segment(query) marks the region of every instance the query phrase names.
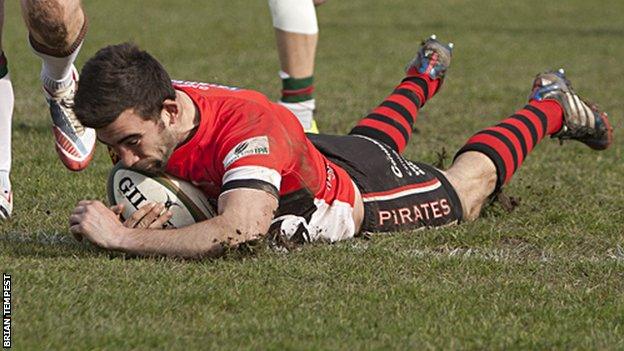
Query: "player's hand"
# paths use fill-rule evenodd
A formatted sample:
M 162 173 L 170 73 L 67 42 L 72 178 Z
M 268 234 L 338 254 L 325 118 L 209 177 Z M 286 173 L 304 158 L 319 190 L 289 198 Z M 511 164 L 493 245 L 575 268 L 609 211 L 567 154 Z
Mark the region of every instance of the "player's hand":
M 314 6 L 319 6 L 325 3 L 327 1 L 325 0 L 313 0 Z
M 78 203 L 72 212 L 69 218 L 70 230 L 77 240 L 81 241 L 83 237 L 97 246 L 108 249 L 113 249 L 118 247 L 121 239 L 128 229 L 120 222 L 118 214 L 107 207 L 100 201 L 83 200 Z
M 162 229 L 165 224 L 170 220 L 173 214 L 165 208 L 165 205 L 161 203 L 148 203 L 133 213 L 132 216 L 124 221 L 123 225 L 129 228 L 141 228 Z M 123 212 L 122 204 L 110 209 L 119 214 Z

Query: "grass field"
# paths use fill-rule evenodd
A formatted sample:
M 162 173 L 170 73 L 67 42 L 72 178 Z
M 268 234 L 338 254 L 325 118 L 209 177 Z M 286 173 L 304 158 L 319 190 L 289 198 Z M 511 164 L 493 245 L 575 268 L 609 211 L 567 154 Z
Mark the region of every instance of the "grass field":
M 472 133 L 509 115 L 525 103 L 534 74 L 548 68 L 564 66 L 577 89 L 609 112 L 616 129 L 615 146 L 599 154 L 579 144 L 545 140 L 530 157 L 504 192 L 520 200 L 520 205 L 510 214 L 497 204 L 487 209 L 481 220 L 452 228 L 375 236 L 331 245 L 310 245 L 286 254 L 260 246 L 251 254 L 231 254 L 223 259 L 191 262 L 166 259 L 123 259 L 72 241 L 66 218 L 76 202 L 84 198 L 105 199 L 105 179 L 110 163 L 102 146 L 89 169 L 77 175 L 66 171 L 57 159 L 38 77 L 40 64 L 28 47 L 17 1 L 7 1 L 3 41 L 16 94 L 13 136 L 15 208 L 13 220 L 0 224 L 0 270 L 13 275 L 13 344 L 18 350 L 95 349 L 341 349 L 624 349 L 624 143 L 619 135 L 623 125 L 624 67 L 624 1 L 488 1 L 332 0 L 318 10 L 321 32 L 316 71 L 319 127 L 326 133 L 343 133 L 392 89 L 421 39 L 432 33 L 456 43 L 454 61 L 442 92 L 426 106 L 417 123 L 418 129 L 407 152 L 410 158 L 434 163 L 443 149 L 451 156 Z M 130 40 L 151 51 L 177 79 L 209 81 L 258 89 L 276 100 L 280 88 L 277 57 L 266 1 L 160 1 L 88 1 L 84 3 L 92 24 L 78 62 L 79 66 L 104 45 Z

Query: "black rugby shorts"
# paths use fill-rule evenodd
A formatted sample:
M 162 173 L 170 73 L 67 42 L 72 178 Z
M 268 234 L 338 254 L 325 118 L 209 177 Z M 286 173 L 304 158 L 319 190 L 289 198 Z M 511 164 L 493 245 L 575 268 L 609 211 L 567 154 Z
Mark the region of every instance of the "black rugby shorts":
M 426 164 L 410 161 L 404 158 L 384 143 L 364 136 L 354 135 L 339 136 L 307 134 L 309 138 L 319 151 L 333 162 L 345 169 L 359 188 L 364 202 L 365 216 L 362 228 L 362 232 L 384 232 L 443 226 L 461 222 L 462 210 L 460 201 L 455 191 L 443 174 L 435 168 Z

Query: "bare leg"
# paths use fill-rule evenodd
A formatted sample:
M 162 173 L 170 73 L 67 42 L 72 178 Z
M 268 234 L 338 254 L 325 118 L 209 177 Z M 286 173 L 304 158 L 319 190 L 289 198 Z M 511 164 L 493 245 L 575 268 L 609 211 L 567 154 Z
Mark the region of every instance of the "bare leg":
M 318 28 L 314 6 L 323 3 L 311 0 L 269 0 L 270 7 L 274 25 L 281 70 L 279 74 L 283 84 L 282 96 L 279 102 L 293 112 L 307 132 L 318 132 L 313 116 L 315 108 L 313 76 L 316 50 L 318 39 Z
M 291 77 L 296 79 L 305 78 L 313 75 L 314 71 L 315 56 L 318 39 L 318 33 L 310 35 L 288 32 L 275 28 L 275 32 L 281 70 L 286 73 Z
M 79 0 L 67 0 L 63 1 L 53 0 L 21 0 L 22 14 L 31 36 L 36 42 L 50 51 L 57 52 L 70 51 L 72 45 L 76 42 L 85 22 L 85 16 Z
M 42 59 L 41 80 L 43 84 L 45 97 L 48 102 L 53 123 L 53 131 L 55 138 L 55 147 L 60 159 L 67 168 L 74 171 L 79 171 L 85 169 L 93 156 L 95 144 L 95 131 L 82 126 L 71 109 L 78 79 L 78 73 L 73 64 L 78 54 L 87 30 L 88 22 L 79 0 L 21 0 L 22 14 L 29 31 L 29 40 L 35 54 Z
M 2 51 L 2 34 L 4 18 L 4 0 L 0 0 L 0 51 Z
M 21 0 L 22 13 L 30 35 L 30 43 L 36 54 L 42 58 L 43 64 L 41 77 L 45 87 L 53 92 L 60 88 L 68 86 L 72 84 L 71 69 L 87 30 L 87 21 L 79 0 Z
M 453 164 L 445 173 L 445 175 L 457 193 L 462 205 L 463 211 L 463 219 L 469 221 L 477 219 L 484 204 L 495 189 L 497 176 L 496 168 L 493 162 L 485 155 L 478 152 L 471 151 L 462 154 L 457 158 Z
M 0 220 L 10 216 L 12 210 L 11 197 L 11 187 L 9 175 L 11 168 L 11 126 L 14 101 L 13 89 L 8 71 L 8 67 L 6 57 L 4 56 L 2 44 L 2 36 L 4 16 L 4 0 L 0 0 Z

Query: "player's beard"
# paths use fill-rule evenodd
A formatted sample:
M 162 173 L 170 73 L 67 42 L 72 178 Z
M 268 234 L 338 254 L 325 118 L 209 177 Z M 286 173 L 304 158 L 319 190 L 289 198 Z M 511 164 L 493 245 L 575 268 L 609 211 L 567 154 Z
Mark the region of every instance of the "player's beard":
M 164 173 L 166 169 L 167 163 L 178 143 L 177 139 L 174 133 L 166 128 L 161 120 L 159 126 L 159 138 L 162 142 L 158 149 L 159 156 L 151 156 L 141 159 L 132 166 L 134 168 L 152 173 Z

